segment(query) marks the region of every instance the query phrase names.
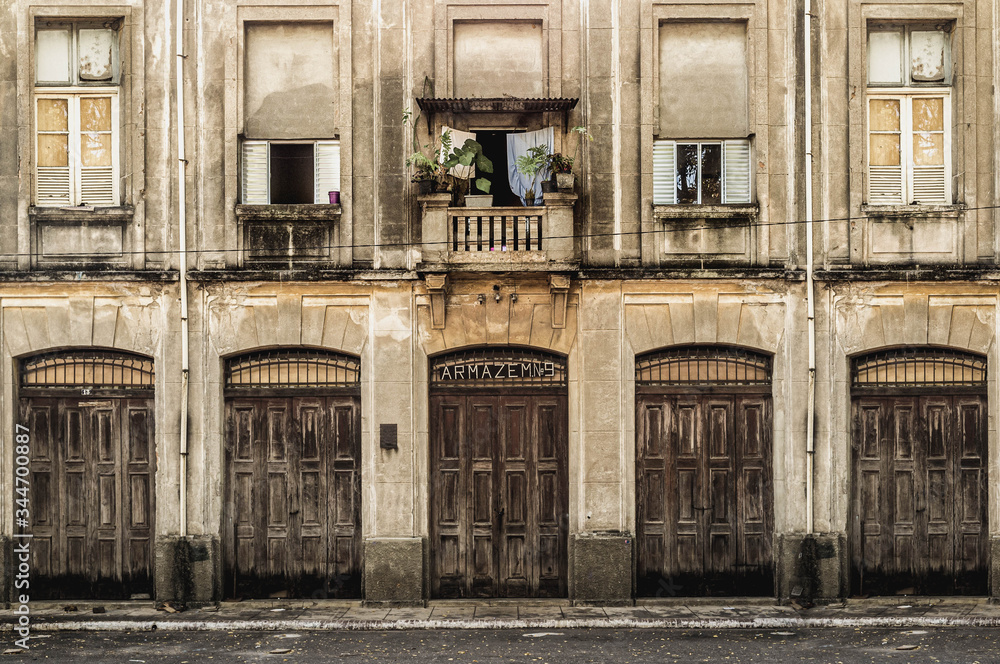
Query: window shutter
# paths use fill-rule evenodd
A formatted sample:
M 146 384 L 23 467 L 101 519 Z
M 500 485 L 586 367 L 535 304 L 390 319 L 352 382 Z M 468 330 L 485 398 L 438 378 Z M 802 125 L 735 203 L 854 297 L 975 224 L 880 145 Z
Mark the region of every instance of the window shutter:
M 903 174 L 901 166 L 881 166 L 869 165 L 869 204 L 875 205 L 882 204 L 903 204 Z
M 922 204 L 939 203 L 947 203 L 947 187 L 945 165 L 938 166 L 914 166 L 913 173 L 913 202 Z
M 241 174 L 241 182 L 242 200 L 243 204 L 260 205 L 269 204 L 269 172 L 268 143 L 264 141 L 243 141 L 243 156 Z
M 333 191 L 340 191 L 340 146 L 339 141 L 317 141 L 314 150 L 314 180 L 315 186 L 314 203 L 329 203 L 328 192 Z
M 114 175 L 112 166 L 91 168 L 81 167 L 79 189 L 80 194 L 78 198 L 81 204 L 93 206 L 111 206 L 116 204 L 114 197 Z
M 751 169 L 749 140 L 731 140 L 724 143 L 724 193 L 723 203 L 728 204 L 749 204 L 751 200 L 751 190 L 750 181 Z
M 36 200 L 38 206 L 70 206 L 70 167 L 36 167 Z
M 676 202 L 675 194 L 676 186 L 674 178 L 675 172 L 675 142 L 667 140 L 655 140 L 653 148 L 653 205 L 670 205 Z

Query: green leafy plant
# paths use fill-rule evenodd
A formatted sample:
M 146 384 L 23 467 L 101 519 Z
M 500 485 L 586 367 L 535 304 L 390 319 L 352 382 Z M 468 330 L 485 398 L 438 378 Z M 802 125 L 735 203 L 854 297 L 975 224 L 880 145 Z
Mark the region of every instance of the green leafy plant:
M 527 154 L 517 157 L 515 164 L 516 170 L 527 178 L 530 178 L 531 183 L 527 188 L 524 194 L 525 201 L 533 201 L 535 197 L 535 189 L 538 176 L 545 168 L 549 166 L 550 156 L 547 145 L 540 145 L 528 149 Z
M 571 173 L 574 160 L 572 157 L 566 157 L 559 153 L 554 153 L 549 156 L 549 164 L 553 173 Z
M 469 190 L 469 181 L 471 177 L 471 171 L 470 166 L 475 166 L 476 171 L 482 173 L 493 173 L 493 165 L 491 160 L 486 157 L 482 150 L 482 145 L 472 139 L 467 139 L 462 146 L 451 148 L 450 143 L 450 132 L 446 132 L 449 141 L 444 145 L 443 153 L 447 155 L 442 166 L 446 172 L 450 172 L 452 168 L 463 167 L 469 173 L 469 177 L 461 177 L 453 174 L 450 176 L 461 182 L 464 181 L 464 193 Z M 491 181 L 486 178 L 480 177 L 475 180 L 476 188 L 486 194 L 490 193 Z
M 407 167 L 414 169 L 411 178 L 411 182 L 435 182 L 437 190 L 446 191 L 450 189 L 451 179 L 439 158 L 440 152 L 450 150 L 451 142 L 450 129 L 442 135 L 440 143 L 433 141 L 420 147 L 417 139 L 416 126 L 416 121 L 419 116 L 413 117 L 409 110 L 404 110 L 402 116 L 403 126 L 412 126 L 412 153 L 405 162 Z

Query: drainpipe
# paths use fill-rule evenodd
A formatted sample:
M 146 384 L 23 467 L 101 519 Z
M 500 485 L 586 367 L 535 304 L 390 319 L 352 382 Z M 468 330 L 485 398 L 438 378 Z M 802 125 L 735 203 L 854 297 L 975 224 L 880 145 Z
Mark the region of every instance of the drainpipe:
M 179 275 L 181 318 L 181 367 L 180 442 L 180 459 L 179 488 L 180 518 L 179 533 L 181 537 L 187 537 L 187 490 L 189 371 L 187 272 L 186 193 L 186 158 L 184 138 L 184 64 L 186 56 L 183 54 L 184 0 L 176 0 L 175 44 L 177 51 L 176 80 L 176 139 L 178 154 L 178 179 Z
M 805 149 L 805 219 L 807 266 L 806 272 L 808 341 L 807 444 L 806 496 L 807 514 L 807 532 L 811 535 L 814 531 L 814 506 L 813 487 L 815 444 L 815 428 L 816 364 L 813 242 L 813 194 L 812 183 L 813 163 L 812 140 L 811 77 L 812 72 L 811 29 L 811 0 L 804 0 L 804 115 Z

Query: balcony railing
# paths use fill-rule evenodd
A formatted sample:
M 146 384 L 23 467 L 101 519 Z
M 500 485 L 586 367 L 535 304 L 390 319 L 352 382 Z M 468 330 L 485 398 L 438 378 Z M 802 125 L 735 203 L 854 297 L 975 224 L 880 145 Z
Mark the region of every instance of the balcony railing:
M 573 212 L 576 196 L 570 193 L 546 193 L 545 205 L 533 207 L 500 207 L 480 208 L 448 207 L 451 194 L 432 194 L 420 197 L 422 212 L 422 263 L 427 267 L 462 264 L 479 265 L 486 269 L 499 269 L 517 264 L 526 269 L 551 269 L 554 263 L 564 266 L 575 263 Z
M 488 210 L 472 210 L 461 208 L 449 208 L 449 239 L 451 251 L 481 252 L 486 251 L 539 251 L 543 249 L 543 213 L 523 214 L 525 208 L 492 208 Z

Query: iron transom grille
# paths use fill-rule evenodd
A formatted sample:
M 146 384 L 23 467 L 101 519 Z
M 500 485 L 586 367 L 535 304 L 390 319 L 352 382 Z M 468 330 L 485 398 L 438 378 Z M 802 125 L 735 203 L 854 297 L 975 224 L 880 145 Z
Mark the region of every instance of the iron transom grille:
M 722 346 L 698 346 L 692 345 L 655 351 L 636 359 L 636 384 L 642 386 L 767 386 L 771 384 L 772 361 L 770 356 L 742 348 Z
M 567 385 L 567 370 L 565 357 L 544 351 L 518 347 L 492 347 L 462 350 L 431 358 L 431 386 L 439 388 L 468 387 L 563 387 Z
M 225 367 L 225 385 L 227 389 L 254 388 L 313 388 L 317 387 L 336 388 L 352 388 L 360 386 L 360 359 L 329 350 L 296 348 L 292 349 L 275 349 L 250 353 L 227 359 Z
M 987 362 L 985 357 L 971 353 L 950 349 L 908 347 L 875 352 L 852 359 L 852 387 L 858 388 L 877 387 L 939 387 L 944 386 L 986 388 Z
M 136 390 L 148 390 L 155 386 L 154 363 L 152 359 L 123 351 L 86 349 L 82 350 L 46 352 L 27 358 L 20 363 L 20 385 L 24 388 L 59 389 L 70 388 L 98 388 Z

